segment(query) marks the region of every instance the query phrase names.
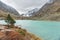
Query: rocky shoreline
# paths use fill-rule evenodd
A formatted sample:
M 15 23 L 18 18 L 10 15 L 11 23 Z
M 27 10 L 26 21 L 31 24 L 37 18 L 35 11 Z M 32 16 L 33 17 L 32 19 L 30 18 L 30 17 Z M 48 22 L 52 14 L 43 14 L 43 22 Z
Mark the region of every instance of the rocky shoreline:
M 7 28 L 7 26 L 3 25 L 1 25 L 0 28 L 0 40 L 42 40 L 42 39 L 38 37 L 31 33 L 27 32 L 27 30 L 25 29 L 23 29 L 17 26 L 13 28 Z

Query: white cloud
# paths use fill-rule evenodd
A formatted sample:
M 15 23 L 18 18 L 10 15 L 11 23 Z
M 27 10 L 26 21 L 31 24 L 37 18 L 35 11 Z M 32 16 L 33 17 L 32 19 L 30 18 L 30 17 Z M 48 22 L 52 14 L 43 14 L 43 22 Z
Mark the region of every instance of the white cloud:
M 13 6 L 15 8 L 19 11 L 24 12 L 25 11 L 29 11 L 25 9 L 31 8 L 40 7 L 45 4 L 48 0 L 0 0 L 2 1 L 9 5 Z

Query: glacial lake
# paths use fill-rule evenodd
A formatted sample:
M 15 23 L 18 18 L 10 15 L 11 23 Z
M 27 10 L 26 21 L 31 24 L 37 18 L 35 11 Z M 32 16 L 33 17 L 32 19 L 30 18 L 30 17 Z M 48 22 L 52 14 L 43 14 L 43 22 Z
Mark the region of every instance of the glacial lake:
M 48 21 L 40 21 L 28 20 L 16 20 L 16 24 L 15 25 L 21 26 L 21 27 L 26 29 L 30 32 L 40 37 L 44 40 L 60 40 L 60 22 Z M 3 21 L 5 20 L 0 20 L 0 24 L 7 24 Z

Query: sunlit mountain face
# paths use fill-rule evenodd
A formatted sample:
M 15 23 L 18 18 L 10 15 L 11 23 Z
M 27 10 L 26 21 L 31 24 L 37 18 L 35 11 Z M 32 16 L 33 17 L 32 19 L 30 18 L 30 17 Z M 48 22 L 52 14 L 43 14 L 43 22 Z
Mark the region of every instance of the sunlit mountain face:
M 48 0 L 0 0 L 6 4 L 11 6 L 15 8 L 20 14 L 28 12 L 29 10 L 33 10 L 35 8 L 41 8 L 44 4 L 48 2 Z

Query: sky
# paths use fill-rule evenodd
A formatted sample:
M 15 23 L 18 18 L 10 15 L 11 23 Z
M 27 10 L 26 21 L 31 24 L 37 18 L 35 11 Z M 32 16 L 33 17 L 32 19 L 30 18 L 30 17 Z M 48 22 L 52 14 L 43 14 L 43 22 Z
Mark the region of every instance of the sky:
M 30 10 L 35 8 L 39 8 L 43 6 L 44 4 L 48 2 L 48 0 L 0 0 L 3 2 L 8 5 L 12 6 L 14 8 L 20 13 L 24 13 Z

